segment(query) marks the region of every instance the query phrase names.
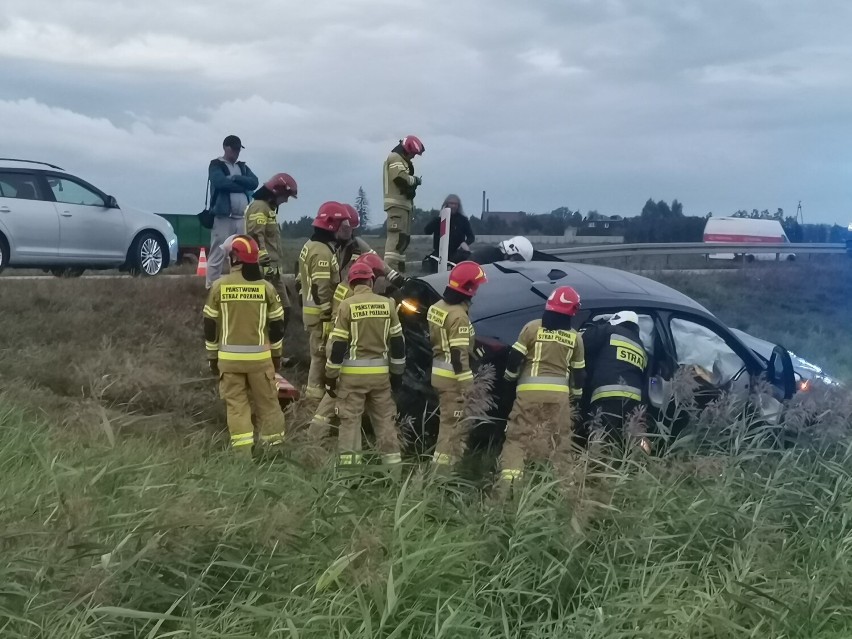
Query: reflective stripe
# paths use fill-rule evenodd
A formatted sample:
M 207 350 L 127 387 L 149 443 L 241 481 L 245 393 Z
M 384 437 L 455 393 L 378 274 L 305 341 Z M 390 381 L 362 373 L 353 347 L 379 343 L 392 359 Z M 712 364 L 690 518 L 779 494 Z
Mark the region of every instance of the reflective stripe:
M 203 314 L 210 318 L 215 318 L 219 317 L 220 313 L 208 305 L 205 305 L 203 309 Z
M 393 366 L 405 366 L 406 361 L 405 357 L 399 359 L 391 358 L 389 363 Z
M 279 310 L 269 313 L 268 318 L 270 320 L 274 320 L 283 318 L 285 313 L 284 312 L 283 308 L 280 308 Z
M 542 391 L 566 393 L 570 392 L 567 379 L 559 377 L 547 376 L 524 376 L 519 381 L 517 392 L 536 391 Z
M 218 351 L 219 346 L 217 342 L 213 342 L 205 341 L 205 344 L 206 350 L 214 351 Z
M 471 380 L 473 379 L 473 375 L 472 371 L 464 371 L 466 372 L 459 373 L 456 377 L 458 381 L 464 381 Z
M 528 350 L 526 346 L 520 342 L 517 342 L 513 344 L 512 348 L 517 351 L 521 353 L 522 355 L 526 355 L 528 352 Z
M 345 374 L 365 375 L 378 374 L 389 374 L 389 368 L 387 360 L 381 359 L 360 359 L 356 360 L 346 359 L 343 363 L 341 372 Z
M 390 336 L 394 336 L 402 334 L 402 330 L 403 330 L 400 324 L 397 324 L 389 329 L 388 333 Z
M 256 353 L 233 353 L 219 350 L 219 360 L 236 361 L 262 361 L 271 358 L 271 351 L 267 350 Z
M 596 388 L 593 392 L 590 401 L 594 402 L 601 399 L 614 398 L 629 399 L 641 401 L 641 389 L 625 385 L 607 385 Z
M 453 379 L 456 379 L 456 375 L 453 371 L 449 371 L 439 368 L 433 367 L 432 374 L 441 377 Z
M 343 340 L 349 340 L 350 336 L 349 332 L 343 329 L 335 329 L 330 333 L 331 337 L 337 337 Z
M 235 434 L 231 435 L 231 443 L 232 447 L 239 447 L 248 445 L 252 445 L 254 442 L 254 434 L 251 432 L 247 433 Z
M 432 460 L 434 464 L 441 465 L 449 465 L 453 463 L 453 459 L 451 455 L 443 453 L 434 453 Z
M 585 368 L 585 360 L 580 360 L 582 361 L 575 362 L 571 362 L 570 366 L 572 367 L 570 368 L 578 369 Z
M 338 465 L 344 466 L 357 465 L 361 463 L 362 459 L 362 455 L 353 453 L 346 454 L 340 454 L 338 457 Z
M 277 433 L 279 434 L 265 435 L 261 435 L 261 440 L 268 445 L 273 446 L 278 445 L 283 443 L 284 439 L 284 433 Z
M 268 352 L 270 349 L 269 345 L 230 345 L 224 344 L 219 348 L 220 352 L 231 353 L 257 353 Z
M 523 476 L 524 472 L 523 470 L 515 469 L 503 469 L 501 472 L 501 479 L 510 481 L 514 480 L 519 479 Z
M 470 338 L 456 338 L 449 340 L 450 347 L 459 346 L 464 347 L 469 346 L 470 342 Z
M 382 454 L 382 462 L 389 465 L 402 463 L 401 453 L 393 453 L 391 454 Z
M 617 346 L 621 346 L 628 347 L 643 353 L 645 352 L 643 346 L 628 338 L 624 337 L 620 335 L 612 335 L 610 338 L 610 345 Z
M 271 347 L 272 351 L 279 351 L 283 349 L 283 339 L 271 344 Z
M 321 272 L 316 272 L 312 274 L 312 280 L 321 280 L 330 279 L 331 277 L 331 273 L 329 272 L 325 272 L 319 271 Z
M 582 397 L 583 391 L 582 389 L 573 388 L 572 390 L 571 388 L 571 396 L 574 397 Z

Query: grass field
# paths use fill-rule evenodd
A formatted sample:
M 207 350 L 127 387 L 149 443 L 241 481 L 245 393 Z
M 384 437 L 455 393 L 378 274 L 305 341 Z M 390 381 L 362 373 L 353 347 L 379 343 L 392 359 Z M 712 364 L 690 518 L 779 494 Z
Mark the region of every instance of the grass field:
M 204 291 L 200 279 L 0 281 L 0 638 L 176 637 L 199 638 L 287 637 L 608 638 L 846 638 L 852 633 L 852 516 L 852 462 L 848 438 L 852 402 L 845 391 L 812 394 L 794 407 L 811 437 L 811 447 L 780 451 L 769 448 L 767 429 L 748 429 L 724 403 L 696 424 L 714 437 L 685 439 L 662 459 L 577 454 L 574 476 L 558 482 L 545 471 L 510 501 L 494 500 L 473 488 L 415 476 L 399 486 L 377 477 L 341 478 L 299 449 L 261 465 L 234 461 L 227 452 L 223 412 L 204 364 L 200 320 Z M 852 374 L 848 318 L 852 281 L 846 261 L 822 265 L 796 264 L 710 276 L 658 276 L 702 301 L 728 322 L 783 344 L 841 376 Z M 302 380 L 306 363 L 305 340 L 297 323 L 291 323 L 286 343 L 292 361 L 285 376 Z

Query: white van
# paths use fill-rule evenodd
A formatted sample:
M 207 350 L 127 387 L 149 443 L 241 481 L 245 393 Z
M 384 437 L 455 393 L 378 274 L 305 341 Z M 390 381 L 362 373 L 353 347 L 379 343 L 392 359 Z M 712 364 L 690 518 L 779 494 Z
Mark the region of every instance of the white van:
M 707 222 L 704 230 L 703 241 L 708 244 L 719 243 L 740 243 L 749 244 L 762 243 L 773 244 L 790 243 L 779 220 L 723 217 L 724 218 L 711 218 Z M 722 253 L 708 254 L 709 259 L 735 259 L 742 258 L 749 262 L 756 260 L 795 260 L 795 253 L 750 253 L 744 251 L 740 253 Z

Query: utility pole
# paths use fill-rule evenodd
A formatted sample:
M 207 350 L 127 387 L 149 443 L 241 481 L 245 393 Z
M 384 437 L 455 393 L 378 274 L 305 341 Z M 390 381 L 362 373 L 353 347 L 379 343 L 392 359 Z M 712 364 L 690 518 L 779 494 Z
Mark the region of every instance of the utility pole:
M 804 225 L 804 222 L 802 204 L 799 200 L 796 215 L 796 219 L 800 224 Z

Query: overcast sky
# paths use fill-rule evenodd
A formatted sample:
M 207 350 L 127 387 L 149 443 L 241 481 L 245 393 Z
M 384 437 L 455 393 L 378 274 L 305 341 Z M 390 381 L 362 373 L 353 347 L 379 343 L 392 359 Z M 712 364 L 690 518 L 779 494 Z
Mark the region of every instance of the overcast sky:
M 282 209 L 288 218 L 312 214 L 325 199 L 353 201 L 359 185 L 366 189 L 376 222 L 381 222 L 381 168 L 387 154 L 401 136 L 413 132 L 425 142 L 426 153 L 415 165 L 423 180 L 416 203 L 423 208 L 437 207 L 448 192 L 460 193 L 468 212 L 479 212 L 482 190 L 488 190 L 492 209 L 546 212 L 560 206 L 625 215 L 638 214 L 646 198 L 682 200 L 687 215 L 728 214 L 740 208 L 782 208 L 790 215 L 802 199 L 806 221 L 852 222 L 852 37 L 852 3 L 839 0 L 670 0 L 256 0 L 252 1 L 176 0 L 3 0 L 0 16 L 0 155 L 55 162 L 117 196 L 119 202 L 158 212 L 198 212 L 203 206 L 207 162 L 220 154 L 222 137 L 233 132 L 244 139 L 243 157 L 262 180 L 279 170 L 291 173 L 299 182 L 300 199 Z

